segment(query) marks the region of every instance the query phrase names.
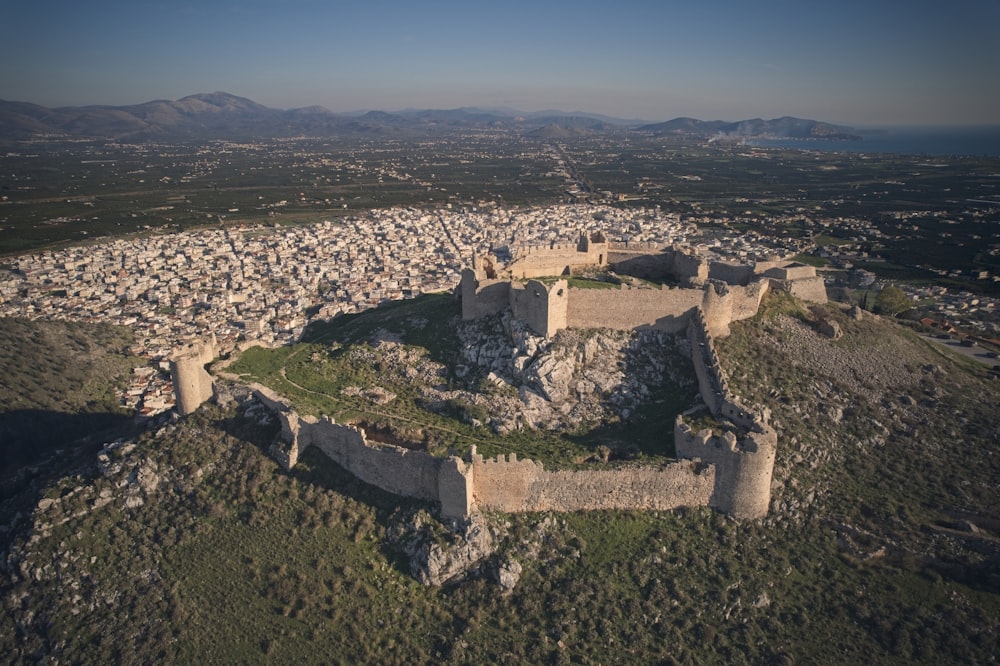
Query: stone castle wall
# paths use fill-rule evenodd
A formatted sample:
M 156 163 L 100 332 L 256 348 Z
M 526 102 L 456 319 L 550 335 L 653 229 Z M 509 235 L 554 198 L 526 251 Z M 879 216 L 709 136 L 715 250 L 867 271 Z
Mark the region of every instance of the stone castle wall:
M 602 235 L 598 234 L 582 234 L 577 244 L 551 244 L 544 246 L 522 246 L 518 248 L 515 257 L 506 267 L 504 277 L 515 279 L 525 279 L 572 274 L 584 268 L 607 266 L 609 245 Z
M 499 312 L 509 307 L 515 316 L 541 335 L 550 336 L 563 328 L 611 328 L 620 330 L 647 327 L 677 333 L 685 328 L 695 308 L 701 307 L 710 333 L 716 336 L 728 335 L 730 323 L 755 316 L 765 294 L 772 288 L 784 290 L 801 299 L 822 303 L 827 300 L 823 278 L 816 275 L 813 267 L 795 263 L 763 262 L 747 265 L 718 262 L 709 263 L 698 254 L 685 248 L 662 248 L 593 242 L 582 236 L 580 244 L 526 249 L 510 266 L 521 267 L 509 272 L 522 276 L 543 274 L 525 270 L 525 266 L 544 267 L 549 276 L 572 272 L 571 268 L 607 263 L 620 273 L 655 279 L 671 277 L 681 280 L 687 287 L 652 289 L 624 287 L 620 290 L 568 288 L 563 280 L 550 287 L 530 279 L 527 285 L 507 279 L 499 279 L 495 261 L 489 257 L 474 259 L 473 268 L 463 271 L 461 286 L 463 318 L 469 320 Z
M 368 441 L 363 430 L 354 426 L 338 424 L 327 418 L 300 417 L 280 397 L 263 387 L 256 386 L 254 395 L 279 417 L 282 426 L 281 441 L 270 451 L 287 470 L 295 465 L 301 451 L 312 445 L 359 479 L 393 494 L 439 503 L 444 519 L 461 519 L 478 510 L 513 512 L 597 510 L 613 509 L 668 510 L 683 506 L 711 506 L 713 497 L 721 493 L 716 467 L 685 460 L 660 466 L 603 470 L 546 470 L 542 464 L 531 460 L 518 460 L 515 454 L 486 459 L 472 451 L 468 461 L 453 457 L 441 459 L 424 452 Z
M 518 460 L 512 453 L 506 461 L 503 456 L 486 460 L 473 452 L 472 459 L 475 504 L 480 508 L 505 512 L 564 511 L 627 509 L 650 510 L 668 510 L 684 506 L 707 506 L 715 486 L 715 469 L 710 466 L 699 466 L 687 460 L 662 466 L 589 471 L 569 470 L 546 471 L 542 464 L 529 460 Z
M 689 331 L 694 367 L 703 401 L 713 416 L 724 423 L 729 422 L 734 425 L 719 434 L 706 430 L 695 434 L 679 415 L 676 419 L 674 433 L 676 455 L 680 458 L 698 459 L 716 466 L 717 481 L 709 505 L 737 518 L 759 518 L 767 514 L 770 498 L 770 488 L 777 445 L 777 435 L 767 422 L 766 410 L 755 411 L 746 407 L 730 390 L 704 316 L 700 311 L 692 319 Z
M 769 288 L 784 289 L 802 298 L 826 302 L 825 287 L 810 266 L 764 264 L 764 275 L 754 268 L 718 263 L 711 268 L 698 254 L 679 248 L 613 247 L 596 233 L 573 245 L 523 249 L 502 280 L 492 258 L 485 257 L 463 273 L 461 286 L 463 319 L 473 319 L 510 308 L 515 316 L 546 337 L 565 327 L 628 329 L 647 327 L 675 333 L 687 328 L 692 350 L 692 360 L 703 400 L 720 425 L 721 433 L 708 430 L 696 433 L 679 416 L 673 431 L 678 462 L 655 467 L 596 470 L 547 470 L 539 463 L 510 456 L 487 460 L 472 451 L 468 460 L 435 458 L 426 452 L 368 441 L 362 428 L 297 415 L 282 398 L 262 387 L 255 387 L 257 397 L 279 417 L 283 429 L 271 453 L 288 469 L 295 465 L 302 450 L 314 445 L 360 480 L 395 494 L 439 503 L 444 518 L 463 518 L 480 509 L 514 512 L 614 509 L 671 509 L 682 506 L 710 506 L 738 518 L 758 518 L 767 514 L 777 437 L 768 424 L 766 409 L 748 409 L 731 393 L 714 347 L 713 336 L 728 335 L 730 322 L 754 316 Z M 609 263 L 632 268 L 637 275 L 681 277 L 693 288 L 569 289 L 564 279 L 548 285 L 530 278 L 524 285 L 508 279 L 516 274 L 521 278 L 567 274 L 578 268 Z M 203 370 L 215 350 L 199 350 L 178 358 L 171 366 L 178 368 L 178 406 L 195 407 L 205 400 L 205 376 L 211 396 L 211 377 Z
M 657 289 L 640 289 L 623 287 L 622 289 L 569 289 L 568 310 L 564 328 L 607 328 L 621 330 L 631 330 L 637 328 L 652 328 L 672 333 L 686 329 L 690 315 L 703 301 L 703 291 L 699 289 L 669 288 Z

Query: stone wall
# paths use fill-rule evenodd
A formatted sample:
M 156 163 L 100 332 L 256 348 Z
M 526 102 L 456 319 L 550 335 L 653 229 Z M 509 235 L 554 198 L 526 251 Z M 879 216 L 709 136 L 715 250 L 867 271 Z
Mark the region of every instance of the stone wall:
M 608 262 L 608 242 L 599 234 L 582 234 L 577 244 L 552 244 L 544 246 L 523 246 L 518 248 L 514 259 L 505 268 L 505 276 L 514 279 L 526 279 L 551 276 L 568 275 L 585 268 L 606 266 Z
M 653 280 L 662 280 L 674 276 L 674 252 L 657 247 L 639 244 L 621 247 L 617 244 L 613 244 L 609 250 L 608 263 L 612 270 L 618 273 Z
M 741 264 L 728 262 L 716 261 L 709 264 L 708 278 L 722 281 L 734 285 L 747 285 L 755 276 L 754 267 L 746 264 Z
M 424 452 L 368 441 L 363 430 L 354 426 L 338 424 L 327 418 L 300 417 L 280 397 L 263 387 L 256 386 L 255 396 L 279 417 L 282 423 L 281 440 L 271 451 L 287 470 L 297 462 L 299 452 L 312 445 L 362 481 L 394 494 L 439 503 L 443 519 L 461 519 L 480 509 L 510 512 L 601 510 L 612 509 L 667 510 L 683 506 L 729 506 L 747 496 L 747 492 L 721 489 L 719 472 L 727 462 L 720 458 L 720 465 L 684 460 L 656 467 L 642 467 L 605 470 L 545 470 L 542 464 L 529 460 L 518 460 L 515 454 L 485 460 L 472 449 L 468 462 L 455 457 L 441 459 Z M 726 478 L 739 480 L 739 476 L 730 470 Z M 747 476 L 742 467 L 736 466 L 737 471 Z
M 460 285 L 460 291 L 462 299 L 462 317 L 466 320 L 471 320 L 498 313 L 510 306 L 511 281 L 507 280 L 501 280 L 482 278 L 478 278 L 475 269 L 465 269 L 462 273 Z
M 619 330 L 631 330 L 637 328 L 652 328 L 672 333 L 684 330 L 691 314 L 703 301 L 702 289 L 667 288 L 659 289 L 640 289 L 624 287 L 620 289 L 569 289 L 567 328 L 607 328 Z
M 300 442 L 317 447 L 335 462 L 359 479 L 393 494 L 436 502 L 440 502 L 439 479 L 443 459 L 435 457 L 424 451 L 416 451 L 386 444 L 368 442 L 362 429 L 354 426 L 338 424 L 326 417 L 314 423 L 303 424 L 299 436 Z
M 771 279 L 770 282 L 773 288 L 785 291 L 799 299 L 819 303 L 827 303 L 828 297 L 824 281 L 822 277 L 816 276 L 809 278 L 801 278 L 793 280 L 779 280 Z
M 676 455 L 680 458 L 695 458 L 716 466 L 717 482 L 709 506 L 739 518 L 758 518 L 766 515 L 770 500 L 770 487 L 777 445 L 777 435 L 767 422 L 767 409 L 754 410 L 746 407 L 730 390 L 703 315 L 700 311 L 692 319 L 689 331 L 693 362 L 703 401 L 713 416 L 721 421 L 722 435 L 705 430 L 695 434 L 679 415 L 676 419 L 674 437 Z
M 528 460 L 517 460 L 513 453 L 506 461 L 503 456 L 487 460 L 473 452 L 472 459 L 475 503 L 479 508 L 507 512 L 562 511 L 628 509 L 647 510 L 668 510 L 683 506 L 707 506 L 715 488 L 715 468 L 682 461 L 658 467 L 644 467 L 609 470 L 568 470 L 546 471 L 541 464 Z

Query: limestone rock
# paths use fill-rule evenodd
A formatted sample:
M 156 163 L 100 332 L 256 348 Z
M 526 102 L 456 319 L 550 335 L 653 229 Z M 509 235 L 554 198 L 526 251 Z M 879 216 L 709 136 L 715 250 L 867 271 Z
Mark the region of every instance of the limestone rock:
M 687 364 L 684 336 L 671 336 L 658 331 L 561 330 L 549 340 L 537 335 L 507 312 L 463 323 L 459 331 L 462 344 L 459 375 L 479 394 L 475 400 L 491 414 L 490 426 L 497 432 L 509 432 L 521 427 L 549 429 L 573 429 L 592 424 L 626 418 L 651 397 L 651 388 L 667 377 L 680 385 L 692 381 L 683 374 Z M 436 399 L 458 397 L 467 402 L 474 400 L 468 395 L 448 395 Z M 673 359 L 683 359 L 675 368 Z M 510 389 L 518 390 L 516 399 Z
M 818 325 L 818 329 L 821 334 L 831 339 L 838 339 L 843 336 L 843 332 L 839 324 L 835 321 L 831 319 L 822 319 Z
M 389 539 L 408 557 L 411 573 L 423 585 L 438 586 L 463 580 L 477 569 L 496 551 L 498 544 L 489 527 L 480 519 L 473 517 L 452 526 L 449 530 L 425 513 L 419 513 L 401 520 L 390 530 Z
M 522 565 L 516 560 L 508 558 L 500 562 L 496 571 L 496 579 L 502 591 L 506 594 L 511 593 L 519 581 L 522 571 Z

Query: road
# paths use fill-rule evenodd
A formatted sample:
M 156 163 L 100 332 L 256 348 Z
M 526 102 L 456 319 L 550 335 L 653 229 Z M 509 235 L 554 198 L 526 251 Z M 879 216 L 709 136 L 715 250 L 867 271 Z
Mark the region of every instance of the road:
M 989 357 L 984 349 L 978 346 L 970 347 L 962 345 L 959 341 L 952 339 L 943 339 L 930 336 L 925 336 L 927 339 L 940 344 L 949 348 L 957 353 L 964 355 L 991 367 L 996 365 L 1000 365 L 1000 358 L 995 358 Z

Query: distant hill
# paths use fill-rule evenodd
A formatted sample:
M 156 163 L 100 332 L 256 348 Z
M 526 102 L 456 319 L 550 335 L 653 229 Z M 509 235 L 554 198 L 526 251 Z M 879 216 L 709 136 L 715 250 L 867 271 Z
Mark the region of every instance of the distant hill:
M 494 129 L 553 139 L 600 134 L 628 127 L 656 135 L 674 135 L 704 138 L 735 137 L 783 137 L 828 139 L 857 138 L 852 129 L 815 121 L 786 117 L 773 120 L 750 119 L 733 123 L 680 118 L 656 125 L 580 112 L 543 111 L 525 114 L 512 109 L 409 109 L 392 113 L 374 109 L 360 114 L 337 114 L 319 105 L 287 110 L 268 108 L 249 99 L 222 92 L 191 95 L 175 101 L 157 100 L 135 105 L 48 108 L 28 103 L 0 100 L 0 139 L 21 140 L 45 136 L 70 139 L 95 138 L 130 140 L 224 138 L 265 138 L 287 136 L 385 135 L 394 136 L 428 136 L 462 129 Z
M 862 138 L 853 128 L 835 125 L 818 121 L 791 117 L 787 116 L 771 120 L 753 119 L 734 122 L 717 121 L 705 121 L 683 117 L 660 123 L 644 125 L 636 129 L 656 135 L 672 135 L 705 138 L 791 138 L 837 140 L 858 140 Z

